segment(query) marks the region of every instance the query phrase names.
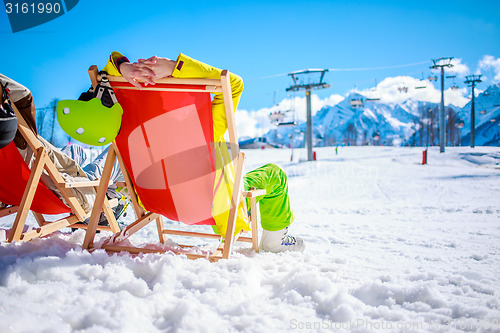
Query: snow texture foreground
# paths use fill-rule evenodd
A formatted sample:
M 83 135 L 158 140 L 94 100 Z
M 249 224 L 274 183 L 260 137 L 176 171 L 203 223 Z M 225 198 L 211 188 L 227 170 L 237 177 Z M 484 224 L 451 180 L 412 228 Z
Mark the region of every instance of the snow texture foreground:
M 290 233 L 304 237 L 307 246 L 304 253 L 254 253 L 243 245 L 231 259 L 212 263 L 202 259 L 192 261 L 180 256 L 151 254 L 135 257 L 123 253 L 111 256 L 102 251 L 90 253 L 81 249 L 84 231 L 58 233 L 46 238 L 26 243 L 0 245 L 0 332 L 234 332 L 328 331 L 353 332 L 500 332 L 500 154 L 498 148 L 447 148 L 445 155 L 430 149 L 428 165 L 421 166 L 421 148 L 365 147 L 340 147 L 338 156 L 332 148 L 317 149 L 317 162 L 290 162 L 290 150 L 247 151 L 247 170 L 268 162 L 279 163 L 289 175 L 290 193 L 296 217 Z M 137 245 L 156 242 L 155 225 L 151 225 L 132 241 Z M 0 228 L 10 228 L 13 219 L 9 217 L 0 219 Z M 212 248 L 218 244 L 195 240 L 203 247 Z M 295 157 L 306 153 L 295 150 Z M 35 225 L 35 219 L 30 215 L 30 224 Z

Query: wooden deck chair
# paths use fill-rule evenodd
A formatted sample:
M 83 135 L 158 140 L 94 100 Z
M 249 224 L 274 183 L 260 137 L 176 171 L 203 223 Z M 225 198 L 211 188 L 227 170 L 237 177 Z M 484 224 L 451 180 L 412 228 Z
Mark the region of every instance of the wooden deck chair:
M 0 218 L 16 213 L 13 225 L 9 232 L 7 241 L 27 241 L 37 237 L 41 237 L 66 227 L 79 228 L 88 228 L 85 224 L 79 223 L 90 217 L 90 212 L 86 213 L 77 199 L 72 193 L 71 188 L 80 187 L 99 187 L 100 181 L 76 182 L 66 182 L 48 156 L 47 149 L 42 145 L 37 136 L 31 129 L 15 105 L 11 103 L 18 121 L 18 129 L 32 150 L 36 158 L 31 170 L 24 160 L 13 142 L 0 150 L 0 202 L 5 205 L 0 211 Z M 118 203 L 116 199 L 108 201 L 105 197 L 102 207 L 111 227 L 99 226 L 99 230 L 109 230 L 113 232 L 120 231 L 111 208 Z M 46 171 L 70 207 L 65 204 L 39 180 L 44 170 Z M 25 231 L 25 222 L 30 210 L 33 214 L 40 227 Z M 57 215 L 62 213 L 65 216 L 54 221 L 47 221 L 43 215 Z
M 117 157 L 137 217 L 136 221 L 100 244 L 101 248 L 114 252 L 127 251 L 131 253 L 164 252 L 168 251 L 133 247 L 124 245 L 125 240 L 155 219 L 160 242 L 165 243 L 165 234 L 221 239 L 220 235 L 190 231 L 169 230 L 164 227 L 162 216 L 188 224 L 214 225 L 212 205 L 218 182 L 215 170 L 211 100 L 210 93 L 222 91 L 229 132 L 232 158 L 235 166 L 235 179 L 228 219 L 225 240 L 216 251 L 205 255 L 169 250 L 175 253 L 182 253 L 191 259 L 205 257 L 212 261 L 230 257 L 234 240 L 252 242 L 254 250 L 258 251 L 258 240 L 256 214 L 256 197 L 265 194 L 265 190 L 256 190 L 243 193 L 242 188 L 244 154 L 239 152 L 228 71 L 223 71 L 220 79 L 189 79 L 167 78 L 156 81 L 156 85 L 139 90 L 126 82 L 123 77 L 107 76 L 123 109 L 122 126 L 118 135 L 110 147 L 93 211 L 83 246 L 88 249 L 93 249 L 98 214 L 105 192 L 105 185 L 110 176 L 112 167 Z M 241 203 L 246 206 L 243 196 L 249 198 L 251 203 L 251 237 L 234 236 L 238 207 Z M 96 66 L 90 66 L 89 73 L 94 88 L 100 81 Z M 180 245 L 184 249 L 190 246 Z

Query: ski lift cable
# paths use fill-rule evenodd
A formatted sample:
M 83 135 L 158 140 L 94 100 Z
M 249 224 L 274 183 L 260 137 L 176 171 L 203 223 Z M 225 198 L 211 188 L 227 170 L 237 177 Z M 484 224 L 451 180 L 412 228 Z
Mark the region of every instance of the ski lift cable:
M 426 61 L 418 62 L 414 63 L 399 65 L 387 66 L 379 67 L 375 67 L 355 68 L 332 68 L 328 70 L 330 71 L 357 71 L 372 70 L 385 69 L 398 68 L 409 67 L 419 65 L 421 65 L 429 62 L 428 60 Z
M 368 78 L 370 79 L 356 80 L 350 80 L 342 81 L 345 85 L 360 84 L 365 84 L 369 82 L 373 82 L 373 78 Z M 403 73 L 397 76 L 410 76 L 410 77 L 415 74 L 421 73 L 421 71 L 415 71 L 413 72 L 409 72 Z M 379 83 L 378 81 L 377 84 Z
M 418 62 L 412 63 L 399 65 L 387 66 L 375 67 L 353 68 L 331 68 L 327 70 L 329 71 L 358 71 L 377 70 L 386 69 L 399 68 L 410 67 L 424 64 L 429 63 L 429 59 L 425 61 Z M 284 76 L 286 76 L 290 73 L 279 73 L 281 74 L 277 74 L 260 77 L 247 80 L 250 81 L 257 80 L 266 79 Z

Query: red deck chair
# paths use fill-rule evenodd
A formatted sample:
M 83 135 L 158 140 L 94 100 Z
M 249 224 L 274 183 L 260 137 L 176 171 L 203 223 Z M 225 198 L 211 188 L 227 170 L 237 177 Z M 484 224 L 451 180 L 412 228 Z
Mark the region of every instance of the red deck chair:
M 80 223 L 89 217 L 91 213 L 86 213 L 70 189 L 78 186 L 95 187 L 99 186 L 99 181 L 67 183 L 60 174 L 54 164 L 49 158 L 45 147 L 41 144 L 36 135 L 30 128 L 13 103 L 11 103 L 18 120 L 18 129 L 34 153 L 36 158 L 31 171 L 13 142 L 0 150 L 0 200 L 6 207 L 0 209 L 0 218 L 16 213 L 15 220 L 8 236 L 8 241 L 27 241 L 36 237 L 42 237 L 65 227 L 84 228 L 88 226 Z M 106 200 L 102 208 L 110 222 L 110 227 L 99 226 L 99 230 L 110 230 L 114 232 L 120 230 L 111 210 L 111 206 L 116 205 L 118 200 L 110 201 Z M 64 204 L 56 195 L 40 182 L 40 178 L 44 170 L 48 173 L 67 202 L 69 207 Z M 30 209 L 40 227 L 35 229 L 24 231 L 26 219 Z M 51 222 L 45 220 L 44 215 L 68 214 L 63 217 Z
M 244 155 L 236 151 L 237 141 L 228 71 L 224 71 L 220 80 L 206 79 L 181 79 L 169 78 L 158 80 L 156 85 L 138 90 L 120 77 L 107 76 L 113 87 L 117 98 L 123 109 L 122 125 L 119 134 L 110 148 L 101 181 L 106 183 L 117 156 L 129 193 L 138 195 L 131 195 L 132 203 L 138 219 L 130 225 L 104 242 L 102 247 L 109 251 L 128 251 L 132 253 L 149 252 L 163 252 L 167 250 L 151 250 L 126 246 L 119 244 L 150 222 L 156 220 L 160 242 L 165 243 L 165 234 L 215 238 L 221 237 L 213 234 L 164 229 L 162 217 L 192 225 L 215 225 L 212 209 L 214 194 L 221 177 L 216 179 L 210 92 L 223 92 L 228 123 L 231 148 L 236 167 L 234 188 L 225 241 L 216 252 L 207 255 L 191 254 L 181 251 L 190 258 L 207 257 L 211 260 L 230 257 L 238 205 L 244 196 L 253 198 L 251 208 L 255 209 L 255 196 L 264 194 L 264 191 L 242 192 L 242 184 Z M 105 190 L 104 186 L 98 190 L 96 202 L 84 243 L 84 247 L 89 248 L 93 247 L 94 233 L 99 205 Z M 240 241 L 252 242 L 255 250 L 258 250 L 256 220 L 252 217 L 252 237 L 239 237 Z M 93 65 L 89 71 L 94 88 L 100 78 L 97 74 L 97 68 Z

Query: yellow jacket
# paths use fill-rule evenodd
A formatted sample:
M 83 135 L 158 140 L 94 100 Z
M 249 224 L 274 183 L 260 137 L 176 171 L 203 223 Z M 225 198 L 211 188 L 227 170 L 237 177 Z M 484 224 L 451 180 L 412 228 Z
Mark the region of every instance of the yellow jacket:
M 215 145 L 216 163 L 216 184 L 221 177 L 223 177 L 220 185 L 215 195 L 212 212 L 219 234 L 225 238 L 229 213 L 230 202 L 233 188 L 235 171 L 226 144 L 219 145 Z M 180 78 L 198 78 L 219 79 L 221 74 L 222 70 L 206 64 L 180 53 L 177 59 L 175 67 L 171 77 Z M 222 93 L 215 93 L 212 103 L 212 108 L 214 132 L 214 143 L 224 142 L 224 135 L 227 129 L 227 124 Z M 240 98 L 243 91 L 243 81 L 241 77 L 233 73 L 230 73 L 230 79 L 233 102 L 235 111 L 239 103 Z M 124 58 L 121 53 L 115 51 L 111 53 L 106 66 L 102 69 L 111 75 L 121 76 L 116 64 L 120 58 Z M 243 230 L 250 230 L 246 213 L 242 202 L 238 208 L 237 221 L 235 230 L 235 234 Z

